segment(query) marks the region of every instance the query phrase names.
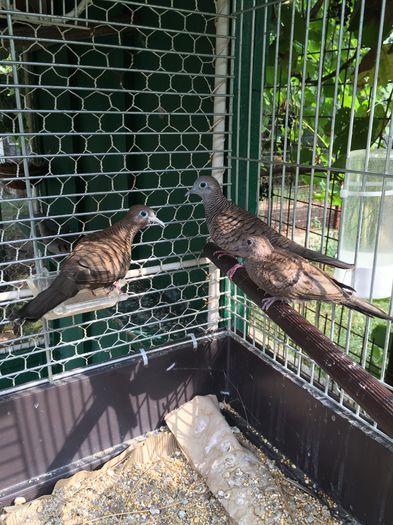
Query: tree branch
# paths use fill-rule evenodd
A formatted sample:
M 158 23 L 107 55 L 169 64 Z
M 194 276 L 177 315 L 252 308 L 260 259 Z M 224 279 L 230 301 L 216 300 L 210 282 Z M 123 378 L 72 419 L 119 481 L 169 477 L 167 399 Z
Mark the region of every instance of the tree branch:
M 310 13 L 310 18 L 311 20 L 315 18 L 317 15 L 324 1 L 325 0 L 318 0 L 317 2 L 311 10 Z
M 356 59 L 356 55 L 354 55 L 341 65 L 340 68 L 339 72 L 343 71 L 344 70 Z M 336 73 L 336 69 L 328 74 L 321 78 L 321 83 L 325 82 L 325 81 L 335 77 Z M 308 85 L 317 85 L 318 83 L 318 79 L 316 80 L 312 80 L 310 79 L 306 81 Z M 302 78 L 301 74 L 292 74 L 291 76 L 298 79 L 302 80 Z

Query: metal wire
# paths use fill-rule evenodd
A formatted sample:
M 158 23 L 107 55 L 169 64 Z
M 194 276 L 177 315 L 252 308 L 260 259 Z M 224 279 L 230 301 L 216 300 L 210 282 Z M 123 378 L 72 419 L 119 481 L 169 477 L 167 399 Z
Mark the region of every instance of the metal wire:
M 361 38 L 367 22 L 364 18 L 365 1 L 360 3 L 358 38 L 351 41 L 348 30 L 348 12 L 352 14 L 352 2 L 335 3 L 328 0 L 318 3 L 310 2 L 265 2 L 257 7 L 269 11 L 269 30 L 260 30 L 255 35 L 269 55 L 262 59 L 266 65 L 262 111 L 261 153 L 259 158 L 239 154 L 239 146 L 231 150 L 231 159 L 236 162 L 256 163 L 262 165 L 262 182 L 267 181 L 268 190 L 259 204 L 260 216 L 280 231 L 300 243 L 309 244 L 314 249 L 328 250 L 329 255 L 335 254 L 339 244 L 339 233 L 331 218 L 336 212 L 331 196 L 348 170 L 335 164 L 338 136 L 338 115 L 343 106 L 348 107 L 348 99 L 343 100 L 344 89 L 352 87 L 348 120 L 347 159 L 352 149 L 351 145 L 356 129 L 357 96 L 361 86 L 359 79 L 359 68 L 366 51 Z M 345 393 L 299 349 L 263 314 L 241 295 L 234 295 L 234 327 L 249 326 L 245 333 L 235 328 L 234 335 L 260 351 L 314 388 L 322 392 L 371 427 L 376 426 Z M 390 350 L 390 323 L 385 323 L 386 331 L 381 343 L 375 344 L 372 328 L 384 322 L 370 319 L 340 307 L 329 307 L 312 303 L 300 307 L 300 311 L 322 331 L 344 349 L 353 359 L 379 378 L 390 389 L 386 373 L 388 367 Z M 378 67 L 381 57 L 382 36 L 384 13 L 384 2 L 379 16 L 379 30 L 368 111 L 368 138 L 364 148 L 369 156 L 372 144 L 371 138 L 375 128 L 376 106 L 383 103 L 380 98 Z M 392 128 L 391 109 L 386 101 L 385 126 L 388 139 L 386 164 L 383 171 L 370 173 L 371 166 L 355 172 L 367 183 L 368 177 L 384 175 L 377 227 L 381 227 L 387 186 L 392 178 L 389 164 Z M 319 50 L 309 39 L 317 24 L 321 33 Z M 380 240 L 376 239 L 374 247 L 374 261 L 372 276 L 376 276 Z M 239 17 L 252 17 L 252 10 L 239 4 L 236 9 Z M 315 200 L 316 187 L 321 181 L 325 184 L 323 197 L 319 202 Z M 325 107 L 325 86 L 330 87 L 332 102 L 328 111 Z M 299 76 L 294 73 L 293 56 L 301 58 L 297 66 L 302 72 Z M 309 64 L 317 69 L 314 77 L 309 72 Z M 384 304 L 386 310 L 392 312 L 392 297 L 388 305 Z M 302 156 L 307 149 L 311 158 L 308 162 Z M 306 103 L 312 92 L 315 104 Z M 321 132 L 328 136 L 326 143 L 322 143 Z M 332 9 L 338 9 L 332 24 Z M 349 74 L 343 75 L 344 67 L 349 67 Z M 307 182 L 302 181 L 302 173 L 308 176 Z M 298 27 L 300 16 L 305 27 Z M 361 221 L 359 221 L 359 236 L 361 232 Z M 393 88 L 391 82 L 386 90 Z
M 359 90 L 359 67 L 364 56 L 363 40 L 365 0 L 361 4 L 357 45 L 350 44 L 345 17 L 348 2 L 341 2 L 333 45 L 326 38 L 331 28 L 331 0 L 325 0 L 316 18 L 313 1 L 233 1 L 211 2 L 211 12 L 201 0 L 179 8 L 170 0 L 158 5 L 147 0 L 98 0 L 79 2 L 70 10 L 65 2 L 51 2 L 48 11 L 34 12 L 14 8 L 9 0 L 0 8 L 0 42 L 9 55 L 1 61 L 4 73 L 0 86 L 3 108 L 0 130 L 0 144 L 4 151 L 0 166 L 14 166 L 15 174 L 4 172 L 0 179 L 1 209 L 0 282 L 0 390 L 10 392 L 137 355 L 142 347 L 148 353 L 182 344 L 192 331 L 198 341 L 229 332 L 236 338 L 323 395 L 371 427 L 376 426 L 343 391 L 276 326 L 200 256 L 207 234 L 200 201 L 185 202 L 184 191 L 199 174 L 212 174 L 225 181 L 224 190 L 236 201 L 241 197 L 279 231 L 311 247 L 335 252 L 341 240 L 331 218 L 335 211 L 330 195 L 348 170 L 335 165 L 338 119 L 344 86 L 352 85 L 352 101 L 348 116 L 348 146 L 343 155 L 349 157 L 356 120 L 356 97 Z M 133 202 L 147 202 L 169 226 L 163 231 L 156 227 L 144 230 L 136 240 L 133 253 L 135 265 L 128 271 L 121 301 L 111 307 L 80 316 L 26 326 L 14 333 L 7 320 L 9 311 L 32 296 L 25 279 L 49 270 L 54 275 L 67 250 L 54 252 L 51 243 L 71 241 L 77 234 L 97 231 L 118 219 Z M 345 309 L 309 304 L 302 307 L 303 314 L 387 386 L 390 339 L 389 323 L 381 349 L 371 339 L 371 322 Z M 382 11 L 373 88 L 368 110 L 370 132 L 366 149 L 369 155 L 377 101 L 378 63 L 381 58 L 383 15 Z M 243 129 L 232 125 L 254 117 L 256 84 L 262 87 L 260 127 Z M 259 168 L 269 193 L 261 199 L 250 189 Z M 333 105 L 325 112 L 322 89 L 330 72 Z M 295 40 L 300 4 L 305 28 L 301 45 Z M 313 28 L 318 21 L 322 30 L 319 50 L 311 46 Z M 342 70 L 346 52 L 354 54 L 349 76 L 343 79 Z M 235 63 L 251 37 L 249 75 L 247 61 Z M 323 200 L 315 202 L 315 187 L 323 180 L 326 185 Z M 366 167 L 358 172 L 364 180 L 377 174 Z M 320 128 L 328 129 L 329 144 L 321 144 Z M 309 66 L 319 57 L 315 78 L 309 77 Z M 44 220 L 49 218 L 52 230 L 44 232 L 40 229 Z M 293 75 L 295 60 L 301 61 L 300 76 Z M 379 248 L 378 239 L 374 251 L 374 281 Z M 306 106 L 310 91 L 315 96 L 315 107 Z M 250 146 L 258 133 L 259 153 Z M 262 65 L 261 77 L 257 79 L 255 65 Z M 379 211 L 379 224 L 385 207 L 383 199 Z M 289 32 L 283 27 L 288 17 L 291 23 Z M 303 155 L 305 149 L 312 154 L 307 161 Z M 288 54 L 282 59 L 283 41 Z M 302 178 L 304 173 L 310 176 L 307 185 Z M 40 162 L 43 172 L 35 173 Z
M 221 277 L 217 276 L 217 284 L 209 294 L 207 261 L 201 258 L 201 249 L 207 234 L 200 201 L 184 202 L 184 193 L 200 173 L 223 173 L 226 169 L 228 129 L 221 125 L 229 117 L 228 102 L 234 96 L 225 89 L 233 74 L 229 44 L 233 37 L 224 27 L 231 18 L 229 10 L 220 9 L 221 24 L 216 28 L 217 13 L 213 2 L 211 12 L 199 8 L 200 1 L 196 0 L 192 8 L 176 9 L 170 1 L 160 7 L 148 1 L 109 0 L 79 1 L 70 12 L 65 1 L 40 5 L 39 13 L 29 10 L 29 3 L 14 6 L 8 1 L 0 7 L 0 37 L 2 45 L 10 53 L 1 61 L 4 72 L 0 88 L 4 103 L 0 140 L 4 150 L 1 167 L 16 168 L 1 174 L 0 306 L 3 315 L 0 324 L 0 390 L 9 392 L 58 378 L 81 369 L 139 354 L 142 345 L 147 353 L 157 348 L 172 347 L 187 339 L 191 330 L 198 341 L 209 336 L 212 327 L 220 331 L 228 313 L 219 302 Z M 7 320 L 10 311 L 33 294 L 26 286 L 26 278 L 38 276 L 49 269 L 51 275 L 56 273 L 71 241 L 79 234 L 96 231 L 118 220 L 133 202 L 150 204 L 167 224 L 165 231 L 151 227 L 142 232 L 134 242 L 133 261 L 120 302 L 111 307 L 80 316 L 23 325 L 19 333 Z M 41 231 L 42 221 L 49 219 L 52 230 Z M 60 252 L 53 252 L 53 243 L 62 243 Z M 221 60 L 225 67 L 215 71 L 216 60 Z

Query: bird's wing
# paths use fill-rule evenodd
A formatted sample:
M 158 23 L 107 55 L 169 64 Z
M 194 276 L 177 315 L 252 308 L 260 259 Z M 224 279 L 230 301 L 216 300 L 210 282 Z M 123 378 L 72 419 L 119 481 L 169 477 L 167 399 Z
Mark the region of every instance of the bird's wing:
M 246 260 L 245 267 L 250 277 L 257 285 L 268 293 L 274 296 L 286 296 L 289 289 L 293 287 L 299 279 L 298 267 L 294 261 L 288 261 L 288 255 L 283 252 L 274 251 L 270 256 L 260 260 Z
M 275 230 L 255 215 L 241 208 L 232 202 L 228 208 L 214 217 L 209 224 L 209 232 L 214 242 L 227 251 L 236 255 L 234 247 L 244 235 L 260 235 L 265 237 L 272 243 L 274 247 L 285 249 L 304 258 L 317 262 L 341 268 L 353 268 L 352 264 L 340 261 L 334 258 L 313 250 L 307 249 L 281 234 Z
M 102 286 L 108 286 L 124 276 L 128 269 L 131 256 L 130 249 L 111 239 L 100 238 L 96 240 L 85 238 L 77 244 L 74 250 L 63 263 L 62 271 L 73 277 L 78 285 L 94 288 Z
M 231 205 L 225 210 L 214 217 L 209 224 L 209 232 L 214 242 L 227 251 L 236 255 L 236 251 L 235 247 L 244 236 L 255 234 L 257 232 L 256 227 L 258 220 L 255 216 L 244 210 L 231 202 Z
M 285 250 L 275 249 L 270 256 L 262 261 L 246 262 L 246 268 L 249 273 L 252 280 L 268 293 L 274 296 L 280 296 L 295 300 L 312 300 L 322 299 L 335 301 L 342 299 L 344 293 L 338 285 L 326 274 L 318 268 L 313 266 L 306 260 Z
M 312 266 L 309 262 L 299 257 L 290 257 L 289 266 L 292 272 L 296 272 L 298 279 L 294 284 L 290 292 L 292 298 L 297 298 L 301 300 L 322 300 L 335 302 L 342 300 L 345 294 L 341 287 L 330 278 L 327 274 L 317 267 Z

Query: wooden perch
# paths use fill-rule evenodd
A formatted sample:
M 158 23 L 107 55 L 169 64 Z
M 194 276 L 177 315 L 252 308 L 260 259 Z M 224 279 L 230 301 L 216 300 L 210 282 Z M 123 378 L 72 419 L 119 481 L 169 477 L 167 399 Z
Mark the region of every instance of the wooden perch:
M 386 434 L 393 437 L 393 393 L 359 365 L 353 361 L 334 343 L 288 304 L 277 302 L 265 313 L 306 353 L 350 396 L 361 406 Z M 243 268 L 236 271 L 233 277 L 233 282 L 259 307 L 264 298 L 269 297 L 252 282 Z M 204 249 L 206 256 L 221 270 L 226 273 L 237 261 L 234 257 L 224 255 L 218 259 L 212 254 L 220 248 L 212 243 L 208 243 Z

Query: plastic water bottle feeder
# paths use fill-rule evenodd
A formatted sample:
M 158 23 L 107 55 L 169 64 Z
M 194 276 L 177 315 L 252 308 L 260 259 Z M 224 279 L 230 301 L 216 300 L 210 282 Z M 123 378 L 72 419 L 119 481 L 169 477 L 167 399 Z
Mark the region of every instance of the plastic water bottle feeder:
M 120 288 L 117 287 L 112 290 L 108 291 L 108 288 L 99 288 L 93 291 L 89 290 L 81 290 L 73 297 L 60 304 L 44 316 L 45 319 L 52 320 L 103 309 L 115 306 L 119 302 L 127 299 L 128 295 L 121 292 Z M 57 275 L 56 273 L 51 273 L 44 271 L 42 275 L 33 277 L 27 280 L 27 284 L 34 297 L 48 287 Z M 120 282 L 121 287 L 125 285 L 126 279 Z
M 390 297 L 393 281 L 393 153 L 388 160 L 386 150 L 370 151 L 367 171 L 371 173 L 361 173 L 365 170 L 366 150 L 358 150 L 350 153 L 348 164 L 341 196 L 343 201 L 341 217 L 341 244 L 338 255 L 339 259 L 353 263 L 355 259 L 356 246 L 359 246 L 355 270 L 335 270 L 335 278 L 344 283 L 353 286 L 361 297 L 366 298 L 378 299 Z M 374 284 L 372 280 L 374 263 L 375 267 Z M 378 250 L 374 251 L 378 239 Z

